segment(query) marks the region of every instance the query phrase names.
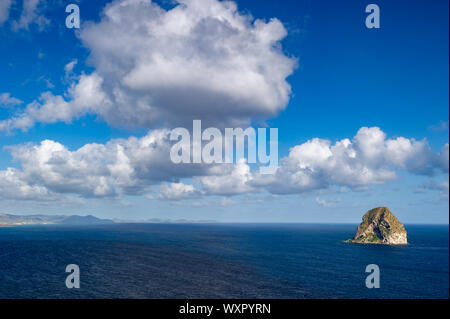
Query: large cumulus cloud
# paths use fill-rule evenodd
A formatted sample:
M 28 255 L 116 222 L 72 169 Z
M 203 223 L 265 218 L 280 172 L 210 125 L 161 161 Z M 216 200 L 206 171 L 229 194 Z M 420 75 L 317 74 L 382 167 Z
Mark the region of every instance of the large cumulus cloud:
M 297 61 L 282 52 L 280 41 L 288 34 L 279 20 L 262 21 L 239 12 L 235 3 L 230 1 L 204 0 L 181 0 L 169 11 L 148 0 L 116 0 L 105 7 L 98 23 L 85 23 L 78 34 L 82 42 L 90 51 L 89 61 L 96 70 L 91 74 L 82 76 L 71 88 L 67 99 L 47 93 L 38 101 L 31 104 L 23 113 L 8 121 L 0 123 L 0 130 L 27 129 L 36 122 L 69 121 L 88 112 L 98 114 L 112 125 L 150 127 L 165 125 L 188 125 L 194 119 L 201 119 L 207 125 L 219 126 L 245 124 L 253 119 L 272 117 L 285 108 L 290 98 L 291 88 L 286 79 L 293 71 Z M 92 92 L 99 96 L 97 100 L 86 98 L 82 95 L 74 95 L 77 91 L 92 96 Z M 90 80 L 92 86 L 80 88 Z M 48 117 L 49 109 L 54 115 Z

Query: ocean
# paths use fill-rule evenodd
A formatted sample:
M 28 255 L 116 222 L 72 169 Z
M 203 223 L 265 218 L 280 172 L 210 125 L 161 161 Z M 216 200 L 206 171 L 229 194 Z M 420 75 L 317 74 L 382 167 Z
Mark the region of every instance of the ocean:
M 410 244 L 406 246 L 362 245 L 342 242 L 355 234 L 356 225 L 292 224 L 116 224 L 96 226 L 27 226 L 0 228 L 0 298 L 449 298 L 449 226 L 405 225 Z M 77 264 L 80 269 L 80 288 L 68 289 L 64 283 L 69 274 L 64 271 L 67 264 Z M 364 282 L 369 274 L 364 271 L 368 264 L 377 264 L 380 270 L 380 288 L 368 289 Z

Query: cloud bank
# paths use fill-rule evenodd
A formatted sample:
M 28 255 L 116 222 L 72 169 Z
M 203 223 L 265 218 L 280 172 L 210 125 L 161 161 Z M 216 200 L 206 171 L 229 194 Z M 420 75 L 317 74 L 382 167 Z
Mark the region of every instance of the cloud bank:
M 257 168 L 252 169 L 244 160 L 234 164 L 173 164 L 170 159 L 170 130 L 153 130 L 144 137 L 112 140 L 105 144 L 88 144 L 74 151 L 55 141 L 46 140 L 37 145 L 29 144 L 8 147 L 15 161 L 20 164 L 20 168 L 9 168 L 0 172 L 0 196 L 7 198 L 40 199 L 48 199 L 56 194 L 71 194 L 86 198 L 116 198 L 126 195 L 143 195 L 156 194 L 158 199 L 175 200 L 194 198 L 205 196 L 230 196 L 248 193 L 267 192 L 274 194 L 298 194 L 311 191 L 327 189 L 335 186 L 356 189 L 369 185 L 382 184 L 396 178 L 396 172 L 401 170 L 420 175 L 431 176 L 441 173 L 448 173 L 449 161 L 447 143 L 438 154 L 432 151 L 426 140 L 419 141 L 403 137 L 388 139 L 385 133 L 376 127 L 362 127 L 352 139 L 348 138 L 332 143 L 328 140 L 315 138 L 291 148 L 288 156 L 281 159 L 279 168 L 274 175 L 260 175 Z M 191 179 L 192 184 L 180 182 L 184 179 Z
M 343 139 L 332 144 L 329 140 L 315 138 L 295 147 L 291 148 L 288 156 L 281 160 L 281 165 L 274 176 L 256 176 L 253 185 L 263 186 L 274 194 L 290 194 L 327 188 L 333 186 L 344 186 L 355 189 L 365 185 L 380 184 L 396 178 L 396 169 L 405 170 L 411 173 L 430 176 L 439 172 L 448 173 L 448 143 L 443 147 L 441 153 L 434 153 L 431 149 L 426 140 L 419 141 L 402 137 L 391 139 L 386 139 L 386 134 L 377 127 L 362 127 L 352 139 Z

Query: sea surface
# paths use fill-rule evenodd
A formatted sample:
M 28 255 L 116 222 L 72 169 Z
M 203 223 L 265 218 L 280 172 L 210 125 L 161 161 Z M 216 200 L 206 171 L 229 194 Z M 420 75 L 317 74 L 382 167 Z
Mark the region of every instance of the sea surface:
M 354 235 L 357 225 L 289 224 L 115 224 L 98 226 L 28 226 L 0 228 L 0 298 L 449 298 L 449 226 L 406 225 L 410 244 L 406 246 L 364 245 L 342 242 Z M 80 289 L 68 289 L 65 285 L 66 275 L 65 269 L 67 264 L 77 264 L 80 268 Z M 380 288 L 368 289 L 365 284 L 367 264 L 377 264 L 380 269 Z

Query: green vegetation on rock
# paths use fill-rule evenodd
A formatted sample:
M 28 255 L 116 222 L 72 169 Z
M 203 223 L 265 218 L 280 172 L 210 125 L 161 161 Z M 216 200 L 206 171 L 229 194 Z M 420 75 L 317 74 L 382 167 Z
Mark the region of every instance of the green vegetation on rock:
M 358 227 L 357 231 L 353 239 L 348 240 L 348 242 L 361 243 L 399 244 L 407 244 L 407 234 L 403 225 L 393 214 L 387 207 L 378 207 L 368 211 L 362 218 L 362 222 Z

